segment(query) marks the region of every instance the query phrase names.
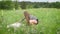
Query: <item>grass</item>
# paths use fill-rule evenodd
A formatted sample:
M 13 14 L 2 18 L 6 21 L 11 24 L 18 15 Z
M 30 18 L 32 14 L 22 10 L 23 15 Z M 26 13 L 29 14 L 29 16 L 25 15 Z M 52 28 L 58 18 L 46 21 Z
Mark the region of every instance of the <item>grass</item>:
M 24 18 L 24 15 L 23 15 L 23 10 L 3 10 L 0 12 L 0 15 L 1 15 L 0 18 L 2 18 L 2 19 L 0 19 L 1 22 L 2 22 L 0 26 L 2 26 L 2 27 L 0 27 L 0 34 L 57 34 L 57 32 L 60 32 L 60 9 L 56 9 L 56 8 L 38 8 L 38 9 L 26 9 L 31 14 L 33 14 L 33 15 L 37 16 L 38 19 L 39 19 L 39 22 L 38 25 L 35 25 L 33 26 L 33 25 L 31 27 L 30 26 L 23 26 L 23 27 L 17 29 L 16 32 L 13 32 L 14 30 L 13 28 L 10 28 L 10 31 L 8 31 L 8 29 L 6 28 L 7 24 L 11 24 L 11 23 L 14 23 L 22 19 L 22 18 Z M 23 24 L 25 24 L 26 23 L 26 21 L 23 21 Z M 1 13 L 3 11 L 3 16 L 1 15 Z M 1 16 L 2 16 L 2 17 Z M 3 21 L 2 21 L 3 20 Z

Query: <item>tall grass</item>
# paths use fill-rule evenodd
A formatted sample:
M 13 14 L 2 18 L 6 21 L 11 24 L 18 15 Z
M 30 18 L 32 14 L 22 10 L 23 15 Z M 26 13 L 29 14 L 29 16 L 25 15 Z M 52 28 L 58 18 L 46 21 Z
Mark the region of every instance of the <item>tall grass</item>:
M 0 29 L 0 34 L 57 34 L 57 32 L 60 32 L 60 9 L 52 8 L 40 8 L 38 9 L 26 9 L 29 13 L 34 15 L 37 16 L 38 20 L 39 18 L 39 22 L 38 25 L 34 25 L 28 26 L 26 25 L 21 27 L 16 30 L 16 31 L 15 33 L 13 28 L 6 29 L 8 28 L 6 28 L 7 24 L 9 24 L 14 23 L 22 19 L 23 17 L 24 19 L 23 10 L 3 10 L 3 18 L 2 27 Z M 25 20 L 21 23 L 26 24 L 26 21 Z M 0 14 L 1 14 L 1 13 L 0 12 Z M 1 17 L 0 16 L 0 18 L 1 18 Z M 10 31 L 9 32 L 9 30 L 10 30 Z

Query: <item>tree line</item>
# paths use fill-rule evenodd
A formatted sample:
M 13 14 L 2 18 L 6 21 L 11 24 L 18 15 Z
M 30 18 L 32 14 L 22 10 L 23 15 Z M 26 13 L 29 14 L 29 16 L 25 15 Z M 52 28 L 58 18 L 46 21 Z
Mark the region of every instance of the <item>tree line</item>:
M 17 9 L 21 8 L 22 9 L 35 8 L 60 8 L 60 2 L 50 2 L 52 3 L 46 2 L 34 2 L 24 1 L 20 2 L 16 1 L 0 1 L 0 9 L 13 9 L 13 8 Z

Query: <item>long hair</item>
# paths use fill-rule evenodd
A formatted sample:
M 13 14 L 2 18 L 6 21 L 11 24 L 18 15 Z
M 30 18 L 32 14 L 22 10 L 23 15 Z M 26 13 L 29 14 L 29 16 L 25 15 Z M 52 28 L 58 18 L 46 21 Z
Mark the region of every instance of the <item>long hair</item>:
M 26 11 L 24 11 L 24 15 L 27 22 L 29 25 L 29 16 L 30 14 Z

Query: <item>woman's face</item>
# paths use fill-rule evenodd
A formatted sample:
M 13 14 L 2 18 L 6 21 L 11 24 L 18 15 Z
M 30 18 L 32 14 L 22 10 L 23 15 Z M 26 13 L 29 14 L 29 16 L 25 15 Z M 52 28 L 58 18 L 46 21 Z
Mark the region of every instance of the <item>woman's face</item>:
M 37 20 L 29 20 L 29 23 L 32 24 L 37 24 Z

